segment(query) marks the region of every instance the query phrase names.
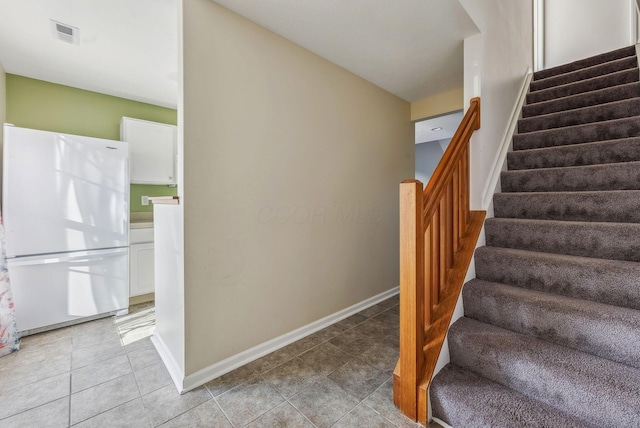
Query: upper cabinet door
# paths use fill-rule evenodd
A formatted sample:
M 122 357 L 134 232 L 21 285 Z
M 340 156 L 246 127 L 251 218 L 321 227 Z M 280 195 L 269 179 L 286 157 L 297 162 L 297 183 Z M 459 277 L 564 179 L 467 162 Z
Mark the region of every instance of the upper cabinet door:
M 176 185 L 176 126 L 130 118 L 124 116 L 121 121 L 121 140 L 128 142 L 130 149 L 130 181 L 134 184 L 157 184 Z

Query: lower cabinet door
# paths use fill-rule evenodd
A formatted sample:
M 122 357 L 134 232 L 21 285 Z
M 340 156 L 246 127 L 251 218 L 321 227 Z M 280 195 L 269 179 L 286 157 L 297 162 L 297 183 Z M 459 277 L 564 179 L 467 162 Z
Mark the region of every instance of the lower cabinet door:
M 70 253 L 23 257 L 18 259 L 8 259 L 8 269 L 15 303 L 17 327 L 20 332 L 46 327 L 91 316 L 117 311 L 128 308 L 128 247 L 114 249 L 86 251 Z
M 140 244 L 134 244 L 130 246 L 130 296 L 136 296 L 155 292 L 154 261 L 154 243 L 144 243 Z

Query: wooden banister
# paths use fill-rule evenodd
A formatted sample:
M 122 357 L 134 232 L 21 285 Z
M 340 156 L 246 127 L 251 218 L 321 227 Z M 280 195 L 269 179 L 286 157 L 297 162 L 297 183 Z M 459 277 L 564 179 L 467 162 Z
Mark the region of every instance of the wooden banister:
M 400 357 L 394 373 L 394 402 L 407 417 L 427 425 L 427 391 L 458 297 L 460 293 L 485 215 L 482 211 L 470 211 L 469 184 L 469 142 L 474 131 L 480 128 L 480 99 L 475 97 L 425 189 L 419 180 L 406 180 L 400 184 Z

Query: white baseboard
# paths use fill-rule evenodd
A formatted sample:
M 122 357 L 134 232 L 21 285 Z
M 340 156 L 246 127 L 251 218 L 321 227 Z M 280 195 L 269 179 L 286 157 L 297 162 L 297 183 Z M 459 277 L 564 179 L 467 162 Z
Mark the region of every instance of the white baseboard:
M 165 342 L 159 334 L 156 332 L 151 336 L 151 340 L 160 356 L 165 366 L 169 372 L 170 376 L 179 392 L 181 393 L 185 392 L 184 383 L 185 378 L 179 364 L 175 360 L 170 352 L 169 352 Z
M 179 375 L 175 362 L 164 349 L 166 349 L 160 337 L 152 338 L 179 391 L 183 393 L 198 387 L 231 371 L 303 338 L 387 299 L 399 293 L 399 286 L 391 289 L 316 321 L 256 346 L 198 371 L 185 377 Z M 172 372 L 171 364 L 175 367 Z
M 453 428 L 453 427 L 438 418 L 433 417 L 432 420 L 440 425 L 444 428 Z

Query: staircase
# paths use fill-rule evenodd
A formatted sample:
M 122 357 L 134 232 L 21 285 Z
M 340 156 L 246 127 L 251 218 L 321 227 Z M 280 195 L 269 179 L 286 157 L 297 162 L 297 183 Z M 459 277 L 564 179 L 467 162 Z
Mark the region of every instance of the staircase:
M 465 316 L 454 323 L 448 333 L 451 361 L 433 380 L 430 391 L 433 415 L 457 428 L 480 427 L 640 427 L 640 77 L 635 47 L 630 47 L 535 73 L 508 159 L 508 170 L 501 174 L 502 193 L 494 195 L 495 217 L 485 221 L 486 246 L 477 249 L 475 255 L 477 278 L 467 283 L 462 291 Z

